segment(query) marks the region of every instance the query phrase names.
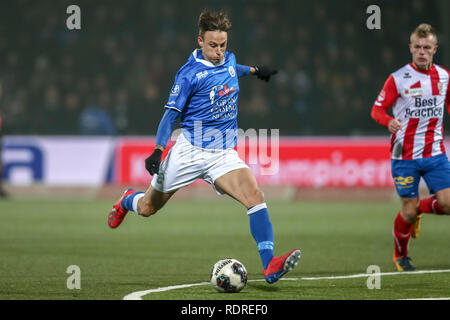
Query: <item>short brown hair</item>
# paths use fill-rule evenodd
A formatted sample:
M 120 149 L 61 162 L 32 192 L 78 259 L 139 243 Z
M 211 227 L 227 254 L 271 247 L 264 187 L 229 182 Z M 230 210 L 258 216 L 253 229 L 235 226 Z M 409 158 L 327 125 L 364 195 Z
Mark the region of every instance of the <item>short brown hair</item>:
M 203 37 L 206 31 L 223 31 L 228 32 L 231 28 L 232 25 L 226 13 L 219 12 L 221 13 L 216 13 L 205 10 L 200 14 L 198 22 L 199 32 L 199 36 Z
M 422 23 L 414 29 L 414 30 L 411 34 L 410 38 L 410 42 L 412 42 L 412 39 L 415 34 L 418 38 L 426 38 L 430 35 L 431 35 L 435 38 L 435 42 L 437 45 L 437 35 L 435 30 L 430 24 Z

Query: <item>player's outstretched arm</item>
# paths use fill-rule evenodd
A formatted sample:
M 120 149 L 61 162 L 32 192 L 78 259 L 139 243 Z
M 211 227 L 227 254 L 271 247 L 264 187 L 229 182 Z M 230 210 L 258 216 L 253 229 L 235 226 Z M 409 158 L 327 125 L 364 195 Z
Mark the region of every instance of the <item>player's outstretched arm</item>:
M 277 74 L 278 70 L 270 68 L 270 67 L 262 65 L 250 66 L 236 64 L 236 69 L 238 77 L 249 75 L 249 74 L 256 75 L 258 78 L 267 82 L 269 81 L 271 76 Z
M 252 73 L 252 71 L 253 67 L 248 66 L 244 65 L 236 64 L 236 69 L 238 78 L 249 75 L 254 73 L 254 69 Z
M 180 116 L 180 112 L 172 109 L 166 109 L 158 127 L 157 135 L 156 144 L 154 151 L 145 161 L 145 167 L 148 172 L 152 175 L 158 172 L 161 161 L 161 157 L 164 149 L 171 134 L 175 123 L 179 116 Z

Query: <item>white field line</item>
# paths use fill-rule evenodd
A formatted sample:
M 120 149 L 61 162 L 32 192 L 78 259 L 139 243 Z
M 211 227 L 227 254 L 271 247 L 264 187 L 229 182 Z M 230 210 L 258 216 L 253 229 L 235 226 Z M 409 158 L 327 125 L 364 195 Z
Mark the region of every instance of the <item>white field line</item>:
M 403 272 L 372 273 L 365 273 L 342 276 L 314 277 L 290 278 L 285 278 L 279 279 L 286 281 L 311 280 L 330 280 L 339 279 L 362 278 L 372 276 L 380 276 L 403 275 L 420 274 L 443 273 L 449 273 L 450 269 L 446 269 L 442 270 L 426 270 Z M 197 286 L 210 285 L 210 282 L 200 282 L 191 284 L 177 285 L 146 290 L 133 292 L 125 296 L 124 296 L 123 300 L 142 300 L 142 297 L 149 294 L 191 287 Z M 425 299 L 435 300 L 439 299 L 444 300 L 449 300 L 450 298 L 419 298 L 416 300 L 427 300 Z M 258 279 L 256 280 L 248 280 L 248 282 L 262 282 L 266 279 Z
M 399 299 L 402 300 L 450 300 L 450 297 L 442 297 L 440 298 L 417 298 L 403 299 Z
M 168 291 L 177 289 L 206 285 L 211 283 L 209 282 L 203 282 L 199 283 L 181 285 L 177 285 L 159 288 L 141 291 L 134 292 L 127 295 L 122 299 L 124 300 L 142 300 L 142 296 L 152 293 Z
M 134 292 L 127 295 L 122 299 L 124 300 L 142 300 L 142 296 L 148 295 L 148 294 L 161 292 L 190 287 L 208 285 L 210 285 L 210 282 L 201 282 L 199 283 L 187 284 L 181 285 L 177 285 L 152 289 L 141 291 Z M 279 280 L 290 281 L 296 281 L 300 279 L 296 278 L 283 278 Z M 265 279 L 258 279 L 256 280 L 248 280 L 248 282 L 255 282 L 264 281 L 265 283 Z
M 450 269 L 445 269 L 443 270 L 422 270 L 418 271 L 398 272 L 376 273 L 364 273 L 345 276 L 339 276 L 317 277 L 304 277 L 300 279 L 302 280 L 327 280 L 340 279 L 361 278 L 371 276 L 380 276 L 401 275 L 420 274 L 441 273 L 445 273 L 450 272 Z

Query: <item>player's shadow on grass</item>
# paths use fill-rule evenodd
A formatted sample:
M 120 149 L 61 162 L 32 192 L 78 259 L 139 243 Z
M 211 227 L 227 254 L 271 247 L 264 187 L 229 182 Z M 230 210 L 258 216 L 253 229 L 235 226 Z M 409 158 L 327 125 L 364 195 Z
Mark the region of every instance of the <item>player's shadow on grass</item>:
M 250 282 L 252 283 L 247 283 L 247 286 L 252 288 L 253 289 L 259 290 L 267 292 L 275 292 L 279 291 L 279 288 L 275 285 L 271 285 L 267 283 L 263 282 Z

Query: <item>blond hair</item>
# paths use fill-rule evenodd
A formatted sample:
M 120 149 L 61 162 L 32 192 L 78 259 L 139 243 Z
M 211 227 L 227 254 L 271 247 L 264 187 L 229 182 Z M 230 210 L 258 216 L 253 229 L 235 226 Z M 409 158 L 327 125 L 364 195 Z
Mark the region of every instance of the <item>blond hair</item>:
M 419 38 L 426 38 L 430 36 L 431 35 L 433 36 L 435 40 L 435 44 L 437 44 L 438 41 L 436 32 L 435 30 L 430 24 L 422 23 L 414 29 L 410 36 L 410 42 L 412 43 L 414 35 L 415 36 L 417 36 Z

